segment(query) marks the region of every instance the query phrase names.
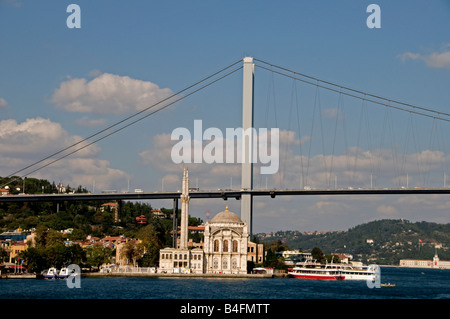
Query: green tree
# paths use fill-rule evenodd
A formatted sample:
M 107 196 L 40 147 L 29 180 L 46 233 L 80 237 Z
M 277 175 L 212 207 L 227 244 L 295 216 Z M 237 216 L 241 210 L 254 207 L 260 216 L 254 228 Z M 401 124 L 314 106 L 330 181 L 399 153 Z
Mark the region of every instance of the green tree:
M 106 263 L 110 263 L 113 251 L 110 247 L 105 247 L 97 245 L 95 246 L 91 246 L 86 248 L 86 263 L 88 266 L 95 267 L 99 268 L 102 264 Z
M 142 256 L 141 265 L 145 267 L 156 266 L 159 260 L 159 251 L 163 246 L 159 236 L 159 233 L 152 224 L 149 224 L 139 230 L 137 234 L 137 238 L 141 239 L 145 252 L 143 258 Z
M 28 272 L 33 273 L 37 273 L 47 268 L 47 264 L 45 250 L 44 248 L 40 248 L 30 247 L 24 251 L 20 252 L 19 257 L 23 259 L 25 263 L 25 266 Z
M 314 247 L 311 252 L 311 253 L 313 260 L 315 260 L 320 263 L 322 263 L 326 260 L 325 259 L 324 255 L 321 249 L 317 247 Z
M 128 261 L 132 261 L 133 262 L 133 266 L 136 266 L 136 262 L 142 258 L 144 254 L 144 250 L 145 250 L 143 243 L 139 243 L 135 240 L 131 240 L 127 242 L 124 245 L 122 252 L 122 257 L 126 258 Z

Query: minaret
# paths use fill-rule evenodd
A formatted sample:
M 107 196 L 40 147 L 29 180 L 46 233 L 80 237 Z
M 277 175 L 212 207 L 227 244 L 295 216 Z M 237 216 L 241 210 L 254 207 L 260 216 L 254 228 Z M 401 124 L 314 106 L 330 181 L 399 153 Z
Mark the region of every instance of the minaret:
M 189 205 L 189 199 L 190 201 L 189 192 L 189 184 L 188 171 L 186 167 L 184 169 L 182 184 L 182 189 L 181 200 L 182 204 L 181 211 L 181 232 L 180 245 L 180 249 L 187 249 L 188 243 L 188 227 Z

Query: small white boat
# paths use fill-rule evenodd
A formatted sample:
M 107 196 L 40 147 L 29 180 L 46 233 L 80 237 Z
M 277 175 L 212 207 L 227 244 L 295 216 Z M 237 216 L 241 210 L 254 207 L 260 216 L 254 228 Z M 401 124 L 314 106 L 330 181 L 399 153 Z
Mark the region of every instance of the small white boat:
M 69 275 L 68 268 L 66 267 L 62 268 L 61 270 L 57 276 L 58 279 L 66 279 L 68 278 L 70 274 Z
M 47 272 L 44 276 L 44 279 L 57 279 L 58 273 L 59 273 L 57 269 L 53 267 L 49 268 Z
M 66 267 L 63 267 L 57 276 L 57 279 L 66 279 L 70 277 L 71 276 L 76 276 L 80 274 L 74 268 L 70 269 Z

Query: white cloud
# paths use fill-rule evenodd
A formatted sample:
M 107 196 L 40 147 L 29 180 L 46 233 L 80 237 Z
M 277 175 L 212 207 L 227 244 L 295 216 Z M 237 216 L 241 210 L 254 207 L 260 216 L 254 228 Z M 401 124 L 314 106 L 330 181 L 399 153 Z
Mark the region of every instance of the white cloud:
M 162 89 L 157 85 L 151 82 L 134 79 L 127 76 L 121 76 L 109 73 L 97 74 L 100 72 L 96 71 L 90 73 L 90 75 L 99 75 L 89 81 L 84 78 L 75 78 L 61 83 L 59 88 L 54 91 L 51 100 L 57 107 L 70 112 L 90 113 L 99 114 L 125 114 L 141 110 L 152 105 L 161 100 L 171 95 L 172 91 L 166 88 Z
M 429 54 L 420 54 L 416 53 L 406 52 L 400 55 L 399 54 L 400 59 L 404 62 L 408 60 L 421 60 L 425 62 L 428 67 L 446 69 L 450 69 L 450 51 L 444 51 L 442 52 L 433 52 Z
M 0 97 L 0 109 L 5 108 L 9 105 L 8 104 L 6 100 L 5 99 Z
M 43 156 L 57 151 L 81 140 L 82 138 L 78 136 L 71 136 L 62 128 L 60 124 L 44 118 L 38 117 L 25 120 L 24 122 L 20 123 L 12 119 L 0 121 L 0 148 L 3 154 L 27 156 L 34 158 Z M 81 151 L 76 156 L 90 156 L 95 155 L 98 151 L 98 147 L 94 145 Z
M 82 140 L 80 136 L 70 135 L 60 124 L 47 119 L 38 117 L 28 119 L 21 123 L 11 119 L 0 121 L 0 176 L 7 176 L 56 152 Z M 122 183 L 128 177 L 125 172 L 110 167 L 109 161 L 98 159 L 100 148 L 96 145 L 91 145 L 30 175 L 30 177 L 42 178 L 75 186 L 81 185 L 85 187 L 92 185 L 94 179 L 98 189 L 110 188 L 117 183 Z M 68 153 L 64 152 L 16 175 L 22 175 L 42 166 Z M 74 148 L 69 150 L 69 152 L 86 144 L 81 143 Z
M 371 171 L 373 175 L 373 187 L 395 187 L 406 186 L 408 173 L 410 187 L 423 186 L 421 175 L 427 177 L 431 186 L 442 186 L 442 165 L 450 161 L 450 157 L 441 151 L 425 150 L 414 153 L 396 152 L 389 149 L 379 149 L 367 150 L 355 147 L 351 147 L 342 155 L 314 155 L 310 157 L 296 153 L 298 145 L 309 141 L 304 137 L 300 138 L 290 131 L 280 131 L 280 168 L 278 173 L 273 175 L 259 175 L 259 164 L 254 164 L 254 189 L 270 188 L 285 189 L 301 188 L 306 185 L 316 188 L 334 188 L 336 175 L 337 188 L 358 187 L 371 187 Z M 399 198 L 392 195 L 378 195 L 356 196 L 278 196 L 274 199 L 263 197 L 254 197 L 254 226 L 257 231 L 273 231 L 283 229 L 310 230 L 336 230 L 343 229 L 374 220 L 389 218 L 404 218 L 410 220 L 424 220 L 448 222 L 448 218 L 444 217 L 450 206 L 450 202 L 443 197 L 422 197 L 418 199 L 408 196 Z M 164 175 L 164 190 L 179 190 L 181 186 L 181 177 L 184 164 L 174 164 L 171 159 L 171 148 L 177 141 L 171 141 L 170 134 L 161 134 L 153 138 L 151 147 L 140 153 L 141 164 L 151 166 Z M 187 164 L 192 188 L 198 186 L 204 190 L 209 189 L 228 188 L 239 189 L 241 182 L 241 164 L 211 164 Z M 211 216 L 222 210 L 225 204 L 229 204 L 236 213 L 240 214 L 240 202 L 233 199 L 220 200 L 192 201 L 196 208 L 191 213 L 205 219 L 204 211 L 211 210 Z M 416 171 L 420 162 L 420 172 Z M 205 146 L 210 141 L 204 141 Z
M 407 153 L 399 154 L 398 150 L 381 149 L 367 150 L 350 146 L 344 154 L 336 155 L 326 155 L 320 154 L 309 157 L 304 154 L 298 154 L 298 146 L 308 139 L 295 137 L 294 132 L 281 130 L 280 134 L 279 161 L 279 169 L 277 173 L 272 175 L 264 175 L 260 174 L 261 163 L 254 163 L 254 188 L 283 188 L 296 189 L 308 186 L 313 188 L 384 187 L 420 186 L 421 187 L 442 186 L 443 173 L 442 169 L 450 160 L 449 156 L 440 151 L 424 150 L 417 153 Z M 170 134 L 162 134 L 154 137 L 152 141 L 152 146 L 139 154 L 142 165 L 151 165 L 158 171 L 173 174 L 179 174 L 184 163 L 178 164 L 174 163 L 171 158 L 172 147 L 180 141 L 172 141 Z M 198 172 L 201 177 L 203 184 L 210 188 L 216 188 L 229 185 L 232 177 L 235 188 L 240 186 L 241 165 L 239 163 L 209 164 L 203 162 L 196 164 L 187 164 L 190 170 Z M 228 151 L 224 142 L 224 154 Z M 191 159 L 194 153 L 192 142 Z M 210 141 L 204 141 L 203 146 L 207 145 Z

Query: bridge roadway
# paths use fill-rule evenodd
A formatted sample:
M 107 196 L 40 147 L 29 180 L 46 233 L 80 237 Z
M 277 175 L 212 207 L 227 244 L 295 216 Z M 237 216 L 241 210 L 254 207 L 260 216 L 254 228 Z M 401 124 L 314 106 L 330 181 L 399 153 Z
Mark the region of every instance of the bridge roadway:
M 359 189 L 304 189 L 290 190 L 268 189 L 260 190 L 256 189 L 250 190 L 205 190 L 191 191 L 189 194 L 191 199 L 204 198 L 240 199 L 242 194 L 250 194 L 254 197 L 259 196 L 269 196 L 273 198 L 278 196 L 321 195 L 379 195 L 383 194 L 390 195 L 421 194 L 450 194 L 450 188 L 415 188 L 411 189 L 407 188 L 382 188 Z M 17 195 L 10 195 L 0 196 L 0 202 L 35 202 L 39 201 L 48 202 L 76 201 L 107 200 L 140 200 L 163 199 L 178 199 L 182 192 L 176 191 L 171 192 L 156 192 L 100 193 L 53 194 Z

